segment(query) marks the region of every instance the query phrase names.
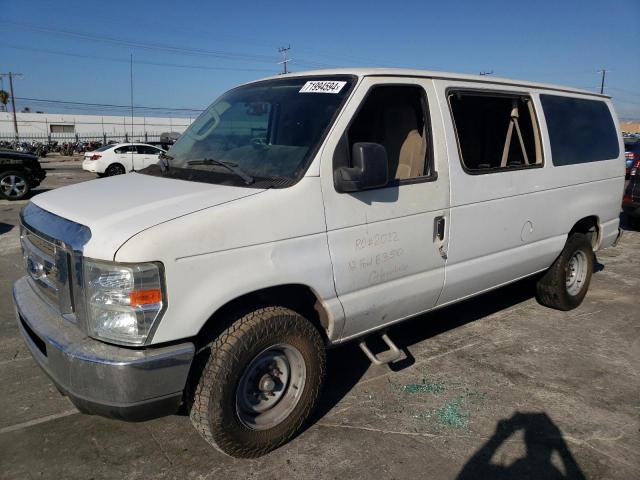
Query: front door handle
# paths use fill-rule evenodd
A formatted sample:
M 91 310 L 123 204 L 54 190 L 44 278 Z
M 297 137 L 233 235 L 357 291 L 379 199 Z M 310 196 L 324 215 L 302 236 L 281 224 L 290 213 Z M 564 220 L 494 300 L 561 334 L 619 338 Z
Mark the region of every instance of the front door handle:
M 434 220 L 434 241 L 436 240 L 443 241 L 445 234 L 445 216 L 437 216 Z

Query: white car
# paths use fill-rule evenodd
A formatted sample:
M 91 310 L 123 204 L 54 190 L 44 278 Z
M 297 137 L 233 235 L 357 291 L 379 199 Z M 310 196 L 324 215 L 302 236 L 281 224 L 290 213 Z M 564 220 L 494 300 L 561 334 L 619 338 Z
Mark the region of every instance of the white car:
M 594 266 L 594 251 L 615 245 L 619 237 L 619 214 L 624 182 L 624 148 L 610 97 L 571 88 L 487 77 L 408 70 L 323 70 L 279 76 L 235 88 L 210 105 L 176 142 L 161 166 L 128 175 L 59 188 L 33 197 L 21 213 L 21 237 L 27 273 L 13 287 L 19 328 L 35 360 L 81 411 L 132 421 L 174 413 L 183 401 L 198 432 L 214 447 L 232 456 L 259 456 L 283 444 L 297 433 L 316 406 L 326 370 L 326 348 L 354 339 L 375 365 L 399 361 L 403 354 L 384 330 L 396 323 L 536 274 L 538 302 L 561 311 L 578 308 L 587 293 Z M 367 347 L 366 336 L 379 335 L 390 350 L 376 354 Z M 554 349 L 567 347 L 560 330 Z
M 150 165 L 158 163 L 159 155 L 165 151 L 155 146 L 142 143 L 118 143 L 104 146 L 94 151 L 85 153 L 82 168 L 87 171 L 95 173 L 101 176 L 109 176 L 118 175 L 133 171 L 140 170 Z

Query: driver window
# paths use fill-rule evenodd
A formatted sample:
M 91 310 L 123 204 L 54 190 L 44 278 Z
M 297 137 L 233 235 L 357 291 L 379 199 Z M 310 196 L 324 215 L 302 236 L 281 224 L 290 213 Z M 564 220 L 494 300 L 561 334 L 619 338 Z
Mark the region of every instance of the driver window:
M 380 144 L 385 147 L 389 163 L 388 170 L 390 182 L 427 176 L 431 175 L 428 114 L 425 91 L 420 86 L 376 86 L 369 94 L 348 131 L 349 152 L 352 151 L 353 144 L 360 142 L 371 142 Z

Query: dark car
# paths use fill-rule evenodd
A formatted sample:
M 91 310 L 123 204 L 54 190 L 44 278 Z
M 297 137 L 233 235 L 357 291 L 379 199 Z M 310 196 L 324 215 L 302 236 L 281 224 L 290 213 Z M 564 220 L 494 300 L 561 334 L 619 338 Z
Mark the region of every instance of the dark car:
M 624 193 L 623 202 L 623 209 L 633 225 L 637 227 L 640 226 L 640 158 L 633 161 L 633 163 L 630 169 L 629 181 Z
M 11 200 L 18 200 L 24 198 L 29 192 L 33 188 L 37 187 L 45 177 L 46 173 L 42 168 L 36 155 L 10 150 L 0 150 L 0 198 Z
M 628 181 L 630 177 L 630 172 L 632 168 L 634 163 L 640 159 L 640 139 L 635 139 L 633 140 L 625 138 L 624 144 L 625 150 L 626 177 Z

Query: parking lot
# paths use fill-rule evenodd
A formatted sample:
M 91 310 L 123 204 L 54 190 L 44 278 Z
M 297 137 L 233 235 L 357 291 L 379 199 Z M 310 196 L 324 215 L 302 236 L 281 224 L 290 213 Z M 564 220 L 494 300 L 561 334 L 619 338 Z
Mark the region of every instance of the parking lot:
M 11 300 L 11 284 L 22 275 L 17 214 L 26 201 L 9 203 L 3 199 L 0 203 L 0 456 L 0 476 L 4 479 L 43 478 L 297 478 L 443 478 L 640 478 L 640 232 L 627 230 L 618 247 L 597 253 L 597 269 L 583 306 L 567 313 L 548 309 L 535 302 L 533 281 L 527 280 L 393 327 L 389 334 L 408 354 L 408 359 L 392 369 L 370 365 L 355 343 L 330 350 L 328 380 L 320 409 L 311 425 L 289 444 L 257 460 L 235 460 L 214 451 L 197 434 L 184 413 L 143 423 L 127 423 L 79 414 L 36 366 L 18 333 Z M 49 176 L 35 193 L 94 178 L 73 161 L 43 163 Z

